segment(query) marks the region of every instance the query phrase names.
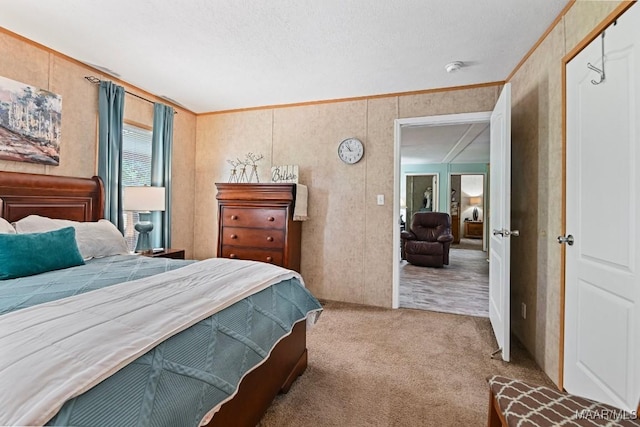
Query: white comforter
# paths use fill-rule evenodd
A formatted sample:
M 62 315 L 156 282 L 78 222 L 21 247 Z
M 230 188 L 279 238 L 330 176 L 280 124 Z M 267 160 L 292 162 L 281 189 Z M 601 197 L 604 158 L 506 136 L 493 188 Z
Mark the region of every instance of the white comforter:
M 268 264 L 214 258 L 154 276 L 105 288 L 9 313 L 0 317 L 0 425 L 41 425 L 56 414 L 65 401 L 84 392 L 166 339 L 242 299 L 283 280 L 296 277 L 303 283 L 298 273 Z

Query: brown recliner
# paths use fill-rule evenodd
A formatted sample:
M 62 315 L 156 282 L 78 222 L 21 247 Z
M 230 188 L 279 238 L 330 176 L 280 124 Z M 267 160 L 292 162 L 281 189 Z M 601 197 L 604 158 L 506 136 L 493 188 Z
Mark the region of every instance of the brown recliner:
M 453 236 L 451 232 L 451 219 L 449 214 L 437 212 L 418 212 L 413 215 L 410 231 L 403 231 L 401 234 L 404 257 L 409 263 L 421 266 L 438 267 L 442 267 L 449 264 L 449 251 L 450 245 L 453 240 Z

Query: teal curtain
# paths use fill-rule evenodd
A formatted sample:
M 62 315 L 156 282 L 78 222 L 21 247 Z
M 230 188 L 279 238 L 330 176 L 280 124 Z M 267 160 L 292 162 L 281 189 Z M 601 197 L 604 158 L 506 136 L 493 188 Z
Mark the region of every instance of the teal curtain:
M 152 219 L 154 226 L 151 237 L 151 243 L 153 247 L 158 247 L 171 248 L 171 170 L 173 135 L 173 126 L 174 110 L 172 107 L 158 103 L 154 103 L 154 116 L 152 144 L 151 185 L 156 186 L 165 187 L 165 194 L 166 206 L 164 212 L 153 212 Z
M 98 161 L 98 174 L 103 181 L 105 188 L 105 206 L 104 217 L 115 225 L 124 235 L 124 222 L 122 210 L 121 166 L 122 158 L 122 137 L 124 102 L 125 89 L 109 81 L 101 81 L 99 89 L 99 138 Z

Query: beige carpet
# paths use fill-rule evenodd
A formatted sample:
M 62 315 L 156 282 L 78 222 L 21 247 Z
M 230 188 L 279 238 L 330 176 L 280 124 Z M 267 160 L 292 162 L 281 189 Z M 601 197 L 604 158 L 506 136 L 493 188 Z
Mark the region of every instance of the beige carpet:
M 485 426 L 487 419 L 488 389 L 485 378 L 497 374 L 523 379 L 538 384 L 553 385 L 544 373 L 540 371 L 525 351 L 517 345 L 512 348 L 512 364 L 489 358 L 496 345 L 491 333 L 489 319 L 408 309 L 390 310 L 331 302 L 327 302 L 317 325 L 308 334 L 309 365 L 305 374 L 296 381 L 288 394 L 278 396 L 259 425 L 265 427 L 339 426 L 343 427 L 374 426 L 432 426 L 436 427 Z

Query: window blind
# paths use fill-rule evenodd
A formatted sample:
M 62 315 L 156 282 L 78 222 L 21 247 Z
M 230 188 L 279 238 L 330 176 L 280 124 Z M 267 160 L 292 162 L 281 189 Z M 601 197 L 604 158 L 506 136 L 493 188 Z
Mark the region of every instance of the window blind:
M 122 183 L 123 186 L 138 186 L 151 185 L 152 131 L 129 124 L 123 124 L 123 131 Z M 125 233 L 125 237 L 129 246 L 130 250 L 134 249 L 137 239 L 138 232 L 134 230 L 134 226 L 138 221 L 138 216 L 137 212 L 124 211 Z

